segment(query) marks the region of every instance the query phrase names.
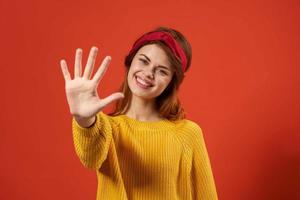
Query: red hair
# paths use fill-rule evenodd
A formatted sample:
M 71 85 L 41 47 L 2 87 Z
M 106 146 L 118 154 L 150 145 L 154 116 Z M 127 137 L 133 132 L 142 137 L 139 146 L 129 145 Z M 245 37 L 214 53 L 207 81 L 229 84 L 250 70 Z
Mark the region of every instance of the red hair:
M 166 88 L 155 100 L 156 108 L 161 116 L 170 120 L 177 120 L 184 119 L 186 115 L 184 110 L 182 107 L 177 94 L 180 86 L 185 76 L 181 66 L 181 61 L 176 57 L 168 46 L 164 42 L 160 41 L 151 41 L 142 45 L 157 44 L 165 51 L 174 70 L 174 74 L 169 84 Z M 115 110 L 108 115 L 117 116 L 115 115 L 125 114 L 129 108 L 132 96 L 132 93 L 128 85 L 127 78 L 131 63 L 138 49 L 136 51 L 132 52 L 127 55 L 124 62 L 126 69 L 125 78 L 118 92 L 124 93 L 124 98 L 118 99 L 116 102 Z M 159 27 L 143 35 L 148 34 L 155 31 L 164 31 L 170 33 L 178 43 L 179 43 L 183 50 L 187 59 L 186 69 L 185 72 L 190 68 L 192 55 L 192 51 L 191 46 L 183 34 L 176 30 L 171 28 L 165 27 Z

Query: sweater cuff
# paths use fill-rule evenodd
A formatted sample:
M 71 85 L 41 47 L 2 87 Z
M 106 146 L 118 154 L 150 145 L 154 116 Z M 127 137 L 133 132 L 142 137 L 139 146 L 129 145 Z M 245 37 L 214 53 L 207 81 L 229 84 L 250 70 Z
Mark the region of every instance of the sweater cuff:
M 73 117 L 72 121 L 73 121 L 72 125 L 74 130 L 76 130 L 76 132 L 80 132 L 81 133 L 85 136 L 87 137 L 90 136 L 94 136 L 99 135 L 100 125 L 99 121 L 99 117 L 98 114 L 94 117 L 96 117 L 94 122 L 91 126 L 87 127 L 83 127 L 79 125 L 75 119 L 75 117 Z

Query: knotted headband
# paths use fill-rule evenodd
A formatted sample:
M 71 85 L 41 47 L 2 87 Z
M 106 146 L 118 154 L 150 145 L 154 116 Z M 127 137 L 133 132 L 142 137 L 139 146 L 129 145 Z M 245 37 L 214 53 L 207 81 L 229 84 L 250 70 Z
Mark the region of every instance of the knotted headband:
M 155 40 L 163 41 L 172 51 L 175 56 L 181 61 L 182 67 L 183 72 L 185 72 L 187 65 L 187 59 L 185 53 L 180 45 L 173 37 L 170 33 L 163 31 L 155 31 L 157 32 L 152 32 L 142 36 L 135 42 L 131 50 L 130 49 L 130 54 L 134 52 L 147 42 L 152 41 L 157 41 Z

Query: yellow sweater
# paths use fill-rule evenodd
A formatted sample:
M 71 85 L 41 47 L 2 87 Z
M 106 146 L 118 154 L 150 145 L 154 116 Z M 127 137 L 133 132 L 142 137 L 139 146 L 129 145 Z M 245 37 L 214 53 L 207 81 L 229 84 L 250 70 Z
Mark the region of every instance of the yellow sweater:
M 81 162 L 85 167 L 96 170 L 98 181 L 97 200 L 188 200 L 192 199 L 203 200 L 216 200 L 218 199 L 210 162 L 201 129 L 195 122 L 185 119 L 174 122 L 166 120 L 148 122 L 136 120 L 125 115 L 111 116 L 101 111 L 96 116 L 96 121 L 91 127 L 85 128 L 80 126 L 73 117 L 72 122 L 72 127 L 75 150 Z

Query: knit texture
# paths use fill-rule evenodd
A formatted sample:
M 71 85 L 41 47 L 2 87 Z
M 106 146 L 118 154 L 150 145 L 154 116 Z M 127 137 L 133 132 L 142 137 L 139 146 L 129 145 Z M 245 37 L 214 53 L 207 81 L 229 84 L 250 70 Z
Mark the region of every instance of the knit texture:
M 211 167 L 203 135 L 202 130 L 198 124 L 190 120 L 185 119 L 176 121 L 170 121 L 166 119 L 148 122 L 136 120 L 125 115 L 111 116 L 101 111 L 96 116 L 96 121 L 91 127 L 85 128 L 80 126 L 74 118 L 72 120 L 72 128 L 74 144 L 76 153 L 83 165 L 88 168 L 96 171 L 98 181 L 97 194 L 97 200 L 188 200 L 194 199 L 199 200 L 217 200 L 218 198 Z

